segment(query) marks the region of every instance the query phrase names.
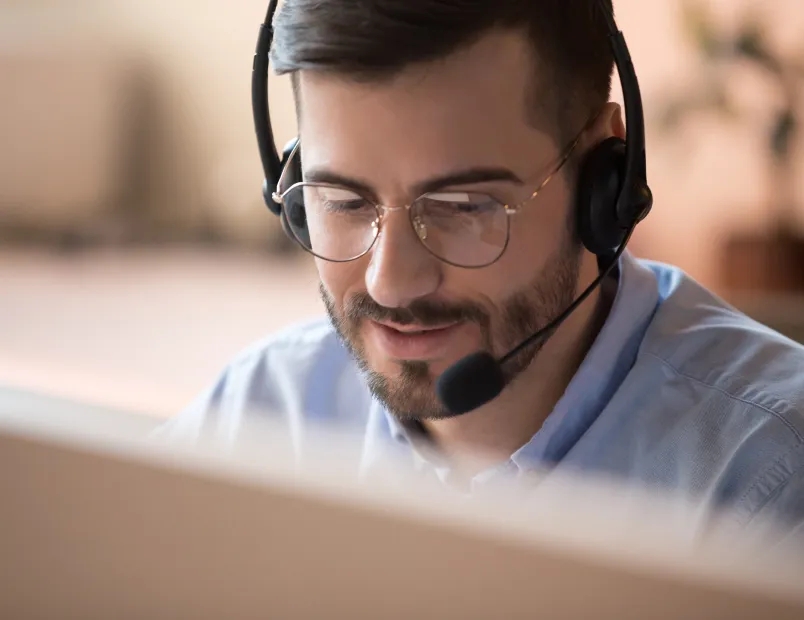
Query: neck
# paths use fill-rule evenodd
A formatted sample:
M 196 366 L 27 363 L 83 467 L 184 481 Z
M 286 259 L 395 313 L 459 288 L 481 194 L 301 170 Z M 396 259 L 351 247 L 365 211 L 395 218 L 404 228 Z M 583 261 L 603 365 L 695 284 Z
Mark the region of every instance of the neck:
M 563 394 L 592 345 L 608 315 L 614 295 L 608 278 L 561 326 L 546 342 L 529 367 L 507 387 L 497 399 L 479 409 L 458 417 L 434 421 L 426 421 L 423 425 L 430 438 L 442 454 L 470 469 L 480 469 L 508 459 L 515 451 L 524 445 L 538 432 Z M 590 254 L 583 262 L 579 291 L 589 285 L 598 275 L 597 261 Z

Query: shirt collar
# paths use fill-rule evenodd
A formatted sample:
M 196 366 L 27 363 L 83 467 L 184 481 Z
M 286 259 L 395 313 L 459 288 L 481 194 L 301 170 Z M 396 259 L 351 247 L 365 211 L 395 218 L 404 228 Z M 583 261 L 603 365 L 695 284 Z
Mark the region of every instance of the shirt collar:
M 627 252 L 620 259 L 618 288 L 609 314 L 597 337 L 564 393 L 541 428 L 530 441 L 511 457 L 520 469 L 528 470 L 553 465 L 563 458 L 592 424 L 614 395 L 633 365 L 646 330 L 650 323 L 659 300 L 657 280 L 654 273 Z
M 617 291 L 609 315 L 584 360 L 559 401 L 541 428 L 529 442 L 512 455 L 511 461 L 505 469 L 510 469 L 512 463 L 519 472 L 537 470 L 556 463 L 561 460 L 592 424 L 616 391 L 632 366 L 644 335 L 659 302 L 658 286 L 654 272 L 643 265 L 626 251 L 620 258 Z M 410 430 L 395 417 L 383 408 L 389 434 L 395 441 L 410 444 L 416 443 Z

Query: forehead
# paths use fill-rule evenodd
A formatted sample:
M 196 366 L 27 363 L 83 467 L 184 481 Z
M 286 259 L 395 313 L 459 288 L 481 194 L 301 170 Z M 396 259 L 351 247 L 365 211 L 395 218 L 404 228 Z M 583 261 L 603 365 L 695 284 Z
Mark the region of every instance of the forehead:
M 389 80 L 380 82 L 357 82 L 341 76 L 302 71 L 298 79 L 300 133 L 304 149 L 304 168 L 324 166 L 339 173 L 384 182 L 413 183 L 420 178 L 440 172 L 481 165 L 514 167 L 521 161 L 523 177 L 527 175 L 527 166 L 537 166 L 539 154 L 548 151 L 553 144 L 551 137 L 528 122 L 526 90 L 538 83 L 538 70 L 525 36 L 511 32 L 493 32 L 470 47 L 438 61 L 410 68 Z

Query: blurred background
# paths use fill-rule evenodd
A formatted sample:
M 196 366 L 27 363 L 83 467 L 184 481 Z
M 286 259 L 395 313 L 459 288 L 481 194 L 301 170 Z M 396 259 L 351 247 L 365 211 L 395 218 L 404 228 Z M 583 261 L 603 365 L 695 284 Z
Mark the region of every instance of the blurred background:
M 261 202 L 262 177 L 251 121 L 250 85 L 252 54 L 267 0 L 0 0 L 0 383 L 163 417 L 177 412 L 211 381 L 231 356 L 251 342 L 291 322 L 322 313 L 313 263 L 289 244 Z M 804 4 L 799 0 L 615 0 L 617 15 L 632 52 L 643 91 L 647 122 L 649 178 L 656 198 L 654 211 L 639 229 L 631 248 L 637 255 L 676 264 L 747 313 L 804 342 L 804 159 L 801 126 L 804 116 Z M 278 143 L 283 144 L 296 133 L 292 101 L 286 80 L 274 79 L 270 104 Z

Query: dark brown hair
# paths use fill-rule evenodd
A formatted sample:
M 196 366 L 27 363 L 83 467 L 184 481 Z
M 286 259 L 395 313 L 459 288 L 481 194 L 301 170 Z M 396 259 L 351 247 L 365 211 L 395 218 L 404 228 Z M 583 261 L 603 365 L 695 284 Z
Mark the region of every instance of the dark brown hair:
M 410 65 L 436 60 L 474 43 L 494 29 L 518 30 L 527 35 L 533 50 L 539 77 L 525 94 L 531 122 L 552 132 L 558 140 L 568 141 L 609 100 L 613 62 L 605 20 L 600 12 L 599 0 L 285 0 L 274 21 L 275 34 L 271 54 L 271 61 L 278 75 L 308 70 L 327 72 L 365 82 L 388 80 Z M 612 0 L 604 0 L 610 10 Z

